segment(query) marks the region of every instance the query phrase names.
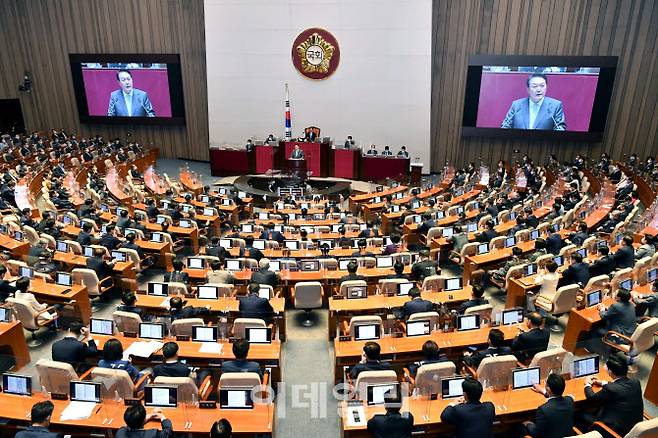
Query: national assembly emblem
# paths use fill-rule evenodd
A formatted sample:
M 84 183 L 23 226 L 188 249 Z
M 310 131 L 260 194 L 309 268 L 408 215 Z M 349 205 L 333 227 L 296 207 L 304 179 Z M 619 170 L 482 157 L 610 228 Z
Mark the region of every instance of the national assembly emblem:
M 304 31 L 295 39 L 292 49 L 292 55 L 293 63 L 298 71 L 303 75 L 311 79 L 321 80 L 330 76 L 336 69 L 339 63 L 340 57 L 340 50 L 336 39 L 330 33 L 323 29 L 317 28 L 311 28 Z

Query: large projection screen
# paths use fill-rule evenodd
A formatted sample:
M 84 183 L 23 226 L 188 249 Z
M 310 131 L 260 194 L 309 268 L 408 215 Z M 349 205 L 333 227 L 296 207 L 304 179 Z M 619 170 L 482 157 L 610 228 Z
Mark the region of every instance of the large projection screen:
M 210 146 L 244 145 L 246 139 L 254 136 L 262 139 L 270 133 L 278 137 L 284 135 L 284 84 L 289 83 L 290 91 L 293 136 L 300 136 L 306 126 L 319 126 L 322 130 L 321 136 L 332 136 L 340 145 L 349 134 L 363 147 L 375 142 L 381 151 L 386 144 L 396 153 L 401 145 L 406 145 L 412 159 L 418 156 L 425 166 L 424 173 L 430 170 L 431 32 L 431 0 L 330 0 L 305 1 L 283 0 L 205 0 L 205 18 Z M 340 65 L 332 76 L 322 81 L 306 79 L 296 71 L 291 60 L 292 43 L 300 32 L 311 27 L 323 28 L 333 34 L 340 46 Z

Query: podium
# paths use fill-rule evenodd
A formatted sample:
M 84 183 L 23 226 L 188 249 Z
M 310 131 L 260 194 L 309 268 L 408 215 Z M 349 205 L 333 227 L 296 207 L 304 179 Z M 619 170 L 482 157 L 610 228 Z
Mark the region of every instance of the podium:
M 342 178 L 353 179 L 359 179 L 359 171 L 361 159 L 361 149 L 337 149 L 339 148 L 333 150 L 333 176 Z
M 307 173 L 307 163 L 306 159 L 287 159 L 285 163 L 285 172 L 290 174 L 295 177 L 302 179 L 306 179 Z
M 304 153 L 307 168 L 311 173 L 311 177 L 325 177 L 329 176 L 331 171 L 330 164 L 330 159 L 331 145 L 327 141 L 326 143 L 312 142 L 281 141 L 279 145 L 279 149 L 283 150 L 285 159 L 291 156 L 293 149 L 297 144 Z
M 420 185 L 422 173 L 423 165 L 423 163 L 415 162 L 410 164 L 411 170 L 411 184 L 414 185 Z

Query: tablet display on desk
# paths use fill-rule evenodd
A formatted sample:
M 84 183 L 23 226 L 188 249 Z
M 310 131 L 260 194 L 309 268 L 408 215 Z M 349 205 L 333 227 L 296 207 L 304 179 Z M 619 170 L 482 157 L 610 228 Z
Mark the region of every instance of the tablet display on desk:
M 2 376 L 2 384 L 4 392 L 8 394 L 21 395 L 31 395 L 31 377 L 29 376 L 10 373 L 4 373 Z
M 187 204 L 183 204 L 182 206 L 182 210 L 184 213 L 188 213 L 193 207 L 191 205 Z
M 164 324 L 156 323 L 139 323 L 139 338 L 163 340 L 164 336 Z
M 296 214 L 294 213 L 290 213 L 288 214 L 288 218 L 291 222 L 292 221 L 296 220 Z
M 146 407 L 177 407 L 177 386 L 148 385 L 144 387 L 144 398 Z
M 419 336 L 426 335 L 430 334 L 431 329 L 429 320 L 417 320 L 413 321 L 407 321 L 406 326 L 406 333 L 407 337 Z
M 252 233 L 254 228 L 252 224 L 242 224 L 241 227 L 241 231 L 245 233 Z
M 21 266 L 20 268 L 19 266 L 19 276 L 24 277 L 30 278 L 30 279 L 34 278 L 34 269 L 30 267 L 25 266 Z
M 192 326 L 192 341 L 197 342 L 216 342 L 218 338 L 218 326 L 205 326 L 199 325 L 197 326 Z
M 168 287 L 169 287 L 168 283 L 148 283 L 147 289 L 147 293 L 148 295 L 159 296 L 167 296 L 168 294 Z
M 319 260 L 303 260 L 299 262 L 298 263 L 298 264 L 300 271 L 311 272 L 315 271 L 319 271 L 320 267 Z
M 400 296 L 408 296 L 409 292 L 415 285 L 413 282 L 405 282 L 403 283 L 398 283 L 397 286 L 397 295 Z
M 219 240 L 219 246 L 225 249 L 229 249 L 232 247 L 232 243 L 231 239 L 228 239 L 224 238 Z
M 188 220 L 180 220 L 179 223 L 179 227 L 184 228 L 190 228 L 192 227 L 192 223 Z
M 365 324 L 361 325 L 354 325 L 354 337 L 356 341 L 367 340 L 372 340 L 380 338 L 380 324 Z
M 188 257 L 187 260 L 187 265 L 188 269 L 204 269 L 205 267 L 205 259 L 200 257 Z
M 222 206 L 230 206 L 233 200 L 225 198 L 221 200 Z
M 510 221 L 515 220 L 517 217 L 517 213 L 515 212 L 510 212 L 509 216 L 508 217 Z
M 300 229 L 301 230 L 305 231 L 307 234 L 311 234 L 315 232 L 315 228 L 312 226 L 301 226 Z
M 649 283 L 653 283 L 658 277 L 658 269 L 656 268 L 652 268 L 647 271 L 647 280 Z
M 489 244 L 487 243 L 482 243 L 477 246 L 478 255 L 480 255 L 485 254 L 489 252 Z
M 160 243 L 162 243 L 164 239 L 162 233 L 158 233 L 156 232 L 151 234 L 151 242 Z
M 114 322 L 113 320 L 94 318 L 90 318 L 90 333 L 94 334 L 103 335 L 110 335 L 110 336 L 114 334 Z
M 574 378 L 597 374 L 599 373 L 599 355 L 573 360 L 573 370 L 572 377 Z
M 226 269 L 230 271 L 240 271 L 241 269 L 241 264 L 240 260 L 236 259 L 226 259 L 225 261 L 226 265 Z
M 536 263 L 532 263 L 527 265 L 524 267 L 524 275 L 527 276 L 533 275 L 537 273 L 537 270 L 538 268 Z
M 446 238 L 449 237 L 453 236 L 454 232 L 453 228 L 451 227 L 447 227 L 442 230 L 442 237 Z
M 576 250 L 576 253 L 580 254 L 583 258 L 586 258 L 587 256 L 587 249 L 585 248 L 581 248 Z
M 68 243 L 60 240 L 56 241 L 56 251 L 63 252 L 69 252 L 69 247 Z
M 367 298 L 367 286 L 359 286 L 355 285 L 353 286 L 348 286 L 346 289 L 346 298 L 349 299 L 362 299 Z
M 587 306 L 588 307 L 594 306 L 599 304 L 602 300 L 602 294 L 601 290 L 596 290 L 588 293 L 586 298 Z
M 476 314 L 471 315 L 459 315 L 457 318 L 457 331 L 475 330 L 480 328 L 480 315 Z
M 507 248 L 512 247 L 516 245 L 516 240 L 514 236 L 510 237 L 507 237 L 504 242 L 504 247 Z
M 245 337 L 249 343 L 264 344 L 271 344 L 271 339 L 272 329 L 269 327 L 259 327 L 257 328 L 245 328 Z
M 455 377 L 451 378 L 441 379 L 441 391 L 442 399 L 447 399 L 461 397 L 463 394 L 462 383 L 467 378 L 463 377 Z
M 215 216 L 215 210 L 212 208 L 204 208 L 202 212 L 204 216 L 209 216 L 207 217 Z
M 462 278 L 460 277 L 456 277 L 454 278 L 449 278 L 445 280 L 445 285 L 444 290 L 447 291 L 451 291 L 458 290 L 462 289 Z
M 243 199 L 247 197 L 247 193 L 243 191 L 238 191 L 238 198 Z
M 93 257 L 94 249 L 93 247 L 88 246 L 84 246 L 83 249 L 83 255 L 86 257 Z
M 274 231 L 283 232 L 284 232 L 284 228 L 283 225 L 279 224 L 278 224 L 274 226 Z
M 219 289 L 217 286 L 199 285 L 197 291 L 197 297 L 200 299 L 205 299 L 216 300 L 219 296 Z
M 342 224 L 333 224 L 331 227 L 332 232 L 334 233 L 338 233 L 340 232 L 340 228 L 344 227 L 343 226 Z
M 415 216 L 414 217 L 414 221 L 417 225 L 418 224 L 422 223 L 422 217 L 419 215 Z
M 392 205 L 391 207 L 391 211 L 392 213 L 396 213 L 400 212 L 400 205 Z
M 382 202 L 381 198 L 380 196 L 376 196 L 372 201 L 372 203 L 378 203 Z
M 109 212 L 109 206 L 105 204 L 100 204 L 100 208 L 101 212 Z
M 261 220 L 268 220 L 269 218 L 269 213 L 264 212 L 260 212 L 258 215 L 258 218 Z
M 70 401 L 77 401 L 99 403 L 101 402 L 100 398 L 101 390 L 101 383 L 97 382 L 81 381 L 70 381 Z
M 24 237 L 24 233 L 21 231 L 15 231 L 14 234 L 14 239 L 18 241 L 23 241 Z
M 522 368 L 514 369 L 512 373 L 513 381 L 513 389 L 519 389 L 531 387 L 535 384 L 540 384 L 540 367 L 529 367 L 527 368 Z
M 626 279 L 621 282 L 620 281 L 619 287 L 623 289 L 629 290 L 629 291 L 633 289 L 633 283 L 632 279 L 628 278 L 630 279 Z
M 261 287 L 259 289 L 258 294 L 260 298 L 271 299 L 271 289 L 268 287 L 263 287 L 261 284 Z
M 271 260 L 270 263 L 270 270 L 275 272 L 279 272 L 281 269 L 281 262 L 278 260 Z
M 220 409 L 253 409 L 254 405 L 251 396 L 252 392 L 252 388 L 232 388 L 230 389 L 219 389 L 219 395 Z
M 367 405 L 380 405 L 385 403 L 386 397 L 388 393 L 394 393 L 396 400 L 401 401 L 400 387 L 400 383 L 387 383 L 385 384 L 376 384 L 367 386 Z
M 285 240 L 284 243 L 285 248 L 287 248 L 291 250 L 298 250 L 299 248 L 299 242 L 296 240 Z
M 111 258 L 119 262 L 125 262 L 126 260 L 126 253 L 121 251 L 111 251 Z
M 353 259 L 342 259 L 338 261 L 339 266 L 339 270 L 347 270 L 348 266 L 348 265 Z
M 530 240 L 535 240 L 539 238 L 540 234 L 539 230 L 535 229 L 530 231 Z
M 376 257 L 376 267 L 379 268 L 391 268 L 393 265 L 393 258 L 390 256 L 384 256 L 380 257 Z
M 167 221 L 167 218 L 163 216 L 157 216 L 156 219 L 156 223 L 160 225 Z
M 0 307 L 0 322 L 11 322 L 11 309 L 6 307 Z
M 200 195 L 198 198 L 201 203 L 208 203 L 210 199 L 208 195 Z
M 560 255 L 553 258 L 554 262 L 559 266 L 561 266 L 565 263 L 564 262 L 563 256 Z
M 72 274 L 67 272 L 57 272 L 56 275 L 56 284 L 58 285 L 65 286 L 69 287 L 72 286 Z
M 467 223 L 466 225 L 466 229 L 468 233 L 477 231 L 478 227 L 477 223 L 473 222 L 471 223 Z
M 502 325 L 511 325 L 523 322 L 523 309 L 517 309 L 504 310 L 502 313 Z
M 435 218 L 438 220 L 443 219 L 445 216 L 445 212 L 440 210 L 435 213 Z

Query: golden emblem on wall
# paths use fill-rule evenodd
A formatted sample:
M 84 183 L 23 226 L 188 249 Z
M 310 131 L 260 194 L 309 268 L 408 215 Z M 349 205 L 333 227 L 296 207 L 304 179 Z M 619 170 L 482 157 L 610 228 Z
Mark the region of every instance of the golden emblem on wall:
M 292 57 L 293 63 L 298 71 L 303 75 L 311 79 L 324 79 L 331 75 L 337 68 L 340 58 L 340 52 L 337 41 L 333 35 L 324 29 L 316 28 L 310 28 L 298 35 L 293 44 L 292 51 Z

